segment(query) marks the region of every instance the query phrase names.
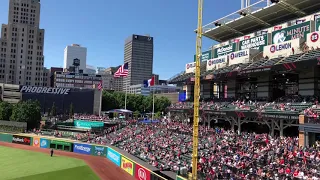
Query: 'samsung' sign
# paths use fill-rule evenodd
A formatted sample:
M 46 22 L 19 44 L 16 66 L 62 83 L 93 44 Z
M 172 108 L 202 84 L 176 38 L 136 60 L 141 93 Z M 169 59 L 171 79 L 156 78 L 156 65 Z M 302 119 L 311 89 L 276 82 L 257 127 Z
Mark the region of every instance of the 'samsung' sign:
M 69 94 L 70 90 L 70 88 L 58 88 L 44 87 L 28 86 L 22 86 L 20 90 L 20 92 L 25 93 L 30 93 L 53 94 L 65 95 Z

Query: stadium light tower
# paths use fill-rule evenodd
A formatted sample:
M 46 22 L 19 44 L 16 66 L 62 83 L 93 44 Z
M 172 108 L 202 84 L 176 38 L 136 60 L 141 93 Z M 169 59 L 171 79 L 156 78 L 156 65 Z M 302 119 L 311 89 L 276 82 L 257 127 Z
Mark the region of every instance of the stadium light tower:
M 193 143 L 192 164 L 192 180 L 197 180 L 197 176 L 198 146 L 198 135 L 199 115 L 199 108 L 200 88 L 200 63 L 202 50 L 202 28 L 203 4 L 203 0 L 198 0 L 198 24 L 197 28 L 196 49 L 196 62 L 195 75 L 194 96 L 194 108 L 193 129 Z

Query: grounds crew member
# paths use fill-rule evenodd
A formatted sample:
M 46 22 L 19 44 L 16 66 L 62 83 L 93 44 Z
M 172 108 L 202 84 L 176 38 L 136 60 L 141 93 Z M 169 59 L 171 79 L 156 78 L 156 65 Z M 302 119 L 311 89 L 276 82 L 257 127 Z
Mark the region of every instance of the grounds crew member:
M 54 150 L 52 148 L 50 152 L 51 154 L 51 158 L 53 156 L 54 152 Z

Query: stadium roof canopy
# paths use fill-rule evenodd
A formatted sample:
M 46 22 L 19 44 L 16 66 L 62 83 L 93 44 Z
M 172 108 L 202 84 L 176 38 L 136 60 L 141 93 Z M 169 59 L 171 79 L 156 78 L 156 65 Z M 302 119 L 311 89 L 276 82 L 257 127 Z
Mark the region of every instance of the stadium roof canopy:
M 319 11 L 320 7 L 320 0 L 282 0 L 278 3 L 270 4 L 272 5 L 262 8 L 258 6 L 265 5 L 265 0 L 261 0 L 245 8 L 224 17 L 208 24 L 203 27 L 203 35 L 209 38 L 219 42 L 223 42 L 232 39 L 264 29 L 292 20 L 296 18 L 300 18 L 311 14 Z M 246 14 L 245 16 L 239 14 L 242 12 Z

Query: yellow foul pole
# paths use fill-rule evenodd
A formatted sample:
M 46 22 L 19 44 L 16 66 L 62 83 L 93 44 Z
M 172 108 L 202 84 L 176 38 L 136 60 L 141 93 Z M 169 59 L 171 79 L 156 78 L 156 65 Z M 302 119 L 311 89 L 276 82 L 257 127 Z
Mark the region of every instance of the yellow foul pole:
M 195 180 L 197 179 L 197 171 L 198 151 L 198 134 L 199 114 L 199 109 L 200 89 L 200 65 L 202 50 L 201 51 L 202 45 L 202 28 L 203 0 L 198 0 L 198 25 L 197 29 L 196 48 L 196 62 L 195 75 L 194 96 L 194 116 L 193 123 L 194 121 L 193 128 L 193 143 L 192 164 L 192 179 Z

